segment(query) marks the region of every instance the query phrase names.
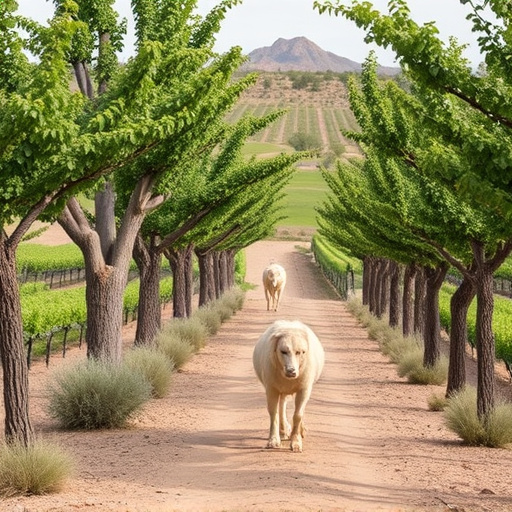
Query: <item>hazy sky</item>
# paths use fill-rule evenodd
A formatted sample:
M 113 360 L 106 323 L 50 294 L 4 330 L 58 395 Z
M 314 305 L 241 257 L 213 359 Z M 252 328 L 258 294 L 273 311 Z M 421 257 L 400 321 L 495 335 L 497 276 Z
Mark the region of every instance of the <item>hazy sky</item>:
M 371 49 L 376 49 L 380 65 L 396 65 L 392 52 L 370 47 L 363 42 L 364 32 L 356 27 L 354 23 L 325 13 L 321 15 L 313 8 L 313 0 L 243 0 L 242 4 L 235 7 L 228 12 L 218 36 L 216 49 L 222 52 L 235 45 L 241 46 L 245 54 L 262 46 L 271 46 L 275 40 L 281 37 L 287 39 L 299 36 L 305 36 L 323 49 L 358 62 L 363 62 Z M 470 26 L 465 17 L 469 10 L 467 6 L 462 6 L 459 0 L 409 0 L 408 4 L 414 20 L 420 23 L 435 21 L 442 38 L 447 41 L 449 36 L 455 36 L 460 43 L 469 43 L 470 47 L 465 55 L 476 67 L 481 60 Z M 21 13 L 43 22 L 50 17 L 53 11 L 53 3 L 49 0 L 18 0 Z M 116 0 L 115 5 L 120 14 L 128 19 L 128 26 L 133 28 L 133 21 L 130 14 L 130 0 Z M 220 2 L 218 0 L 198 0 L 199 13 L 204 14 Z M 373 6 L 386 13 L 388 0 L 373 0 Z M 133 38 L 129 38 L 122 58 L 130 57 L 133 47 Z

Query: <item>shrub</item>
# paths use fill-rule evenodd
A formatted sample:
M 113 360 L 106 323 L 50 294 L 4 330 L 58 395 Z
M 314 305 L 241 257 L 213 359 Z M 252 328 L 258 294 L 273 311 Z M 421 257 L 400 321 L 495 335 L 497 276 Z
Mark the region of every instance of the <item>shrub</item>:
M 215 310 L 220 319 L 221 323 L 223 323 L 230 319 L 234 312 L 233 308 L 228 304 L 224 304 L 221 300 L 218 303 L 214 305 Z
M 207 305 L 201 307 L 194 312 L 194 317 L 198 319 L 206 328 L 208 335 L 213 335 L 217 333 L 220 328 L 222 323 L 216 310 L 211 306 Z
M 440 396 L 436 394 L 432 394 L 428 399 L 428 402 L 427 400 L 429 410 L 434 411 L 443 411 L 446 407 L 448 403 L 448 399 L 444 396 Z
M 412 347 L 403 354 L 398 362 L 398 373 L 400 377 L 407 377 L 408 382 L 415 384 L 427 384 L 440 385 L 446 382 L 448 366 L 448 362 L 446 356 L 441 356 L 435 365 L 431 367 L 425 367 L 423 364 L 423 348 L 417 344 L 415 347 Z
M 152 348 L 142 347 L 138 347 L 128 351 L 124 358 L 125 365 L 133 371 L 139 372 L 151 386 L 151 392 L 153 397 L 158 398 L 164 397 L 167 393 L 171 384 L 174 366 L 170 360 L 162 352 Z
M 319 138 L 316 134 L 311 134 L 303 132 L 296 132 L 289 137 L 288 143 L 297 151 L 304 151 L 316 149 L 322 146 L 321 142 Z
M 74 461 L 59 446 L 53 445 L 41 441 L 38 441 L 27 447 L 18 443 L 0 446 L 0 496 L 5 497 L 17 495 L 44 494 L 58 492 L 62 487 L 65 481 L 74 472 Z
M 389 357 L 392 362 L 399 363 L 407 352 L 411 351 L 423 350 L 422 342 L 413 337 L 404 337 L 400 335 L 397 335 L 391 339 L 388 339 L 386 343 L 381 344 L 381 349 L 383 353 Z
M 233 288 L 223 294 L 220 300 L 223 304 L 230 308 L 235 312 L 242 309 L 245 299 L 245 293 L 239 288 Z
M 504 447 L 512 442 L 512 404 L 498 400 L 484 423 L 480 420 L 477 413 L 477 393 L 473 387 L 467 386 L 450 397 L 445 412 L 445 420 L 449 429 L 455 433 L 468 445 L 481 445 L 489 447 Z
M 194 352 L 194 347 L 187 341 L 175 335 L 172 335 L 166 332 L 162 331 L 157 336 L 157 340 L 156 340 L 158 349 L 167 357 L 174 366 L 177 369 L 181 368 L 192 356 Z
M 359 320 L 361 316 L 365 313 L 367 308 L 362 304 L 361 300 L 353 296 L 346 301 L 346 305 L 349 312 L 353 315 Z
M 56 375 L 56 379 L 50 386 L 50 395 L 49 409 L 50 415 L 58 420 L 63 428 L 70 429 L 93 429 L 122 427 L 133 414 L 138 411 L 151 396 L 151 386 L 139 372 L 134 372 L 126 366 L 121 366 L 90 360 L 70 369 L 65 370 Z
M 197 317 L 193 316 L 189 318 L 174 318 L 163 327 L 162 331 L 162 335 L 175 339 L 180 339 L 190 344 L 193 348 L 196 351 L 205 346 L 208 334 L 207 328 L 205 326 Z

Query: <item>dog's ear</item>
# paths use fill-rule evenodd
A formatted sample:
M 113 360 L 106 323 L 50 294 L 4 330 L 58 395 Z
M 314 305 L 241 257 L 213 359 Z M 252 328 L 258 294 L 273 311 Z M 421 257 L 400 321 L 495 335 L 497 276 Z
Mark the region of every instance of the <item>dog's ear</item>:
M 274 332 L 271 338 L 271 343 L 272 351 L 275 352 L 277 351 L 277 347 L 280 339 L 282 337 L 282 333 L 280 332 Z

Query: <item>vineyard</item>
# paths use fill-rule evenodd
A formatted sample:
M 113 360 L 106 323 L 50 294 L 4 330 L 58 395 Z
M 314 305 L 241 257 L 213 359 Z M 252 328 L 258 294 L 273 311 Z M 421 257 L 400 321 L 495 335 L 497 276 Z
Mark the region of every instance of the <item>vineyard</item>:
M 71 287 L 51 290 L 43 281 L 37 281 L 21 285 L 21 300 L 24 336 L 27 348 L 27 359 L 30 365 L 31 357 L 45 355 L 48 364 L 52 351 L 59 350 L 65 355 L 68 343 L 76 342 L 80 345 L 82 341 L 86 322 L 86 315 L 85 284 Z M 123 302 L 123 320 L 125 324 L 136 319 L 139 299 L 139 279 L 134 279 L 128 283 L 124 293 Z M 162 305 L 169 303 L 172 298 L 172 277 L 163 277 L 160 282 L 160 301 Z M 52 260 L 48 260 L 47 270 L 40 273 L 41 277 L 52 273 Z
M 290 74 L 272 73 L 262 73 L 256 84 L 242 97 L 228 118 L 231 123 L 244 115 L 262 116 L 277 110 L 287 110 L 283 116 L 270 126 L 250 139 L 254 143 L 264 143 L 276 145 L 275 149 L 268 146 L 269 153 L 289 149 L 290 138 L 297 133 L 313 134 L 317 137 L 323 152 L 333 151 L 337 154 L 341 152 L 346 157 L 361 155 L 358 146 L 352 141 L 343 136 L 342 130 L 354 131 L 358 129 L 356 120 L 348 104 L 346 88 L 340 77 L 327 74 L 313 84 L 302 88 L 295 88 Z

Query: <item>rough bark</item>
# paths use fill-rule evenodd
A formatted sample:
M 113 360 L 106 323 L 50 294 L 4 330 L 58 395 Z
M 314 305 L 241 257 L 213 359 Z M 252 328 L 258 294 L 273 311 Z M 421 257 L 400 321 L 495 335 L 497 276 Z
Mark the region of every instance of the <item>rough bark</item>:
M 390 276 L 389 272 L 390 268 L 390 260 L 382 258 L 378 274 L 378 281 L 377 304 L 377 309 L 376 313 L 378 318 L 382 318 L 389 308 L 389 280 Z
M 414 331 L 414 296 L 415 278 L 417 270 L 416 264 L 412 263 L 407 265 L 404 272 L 403 285 L 402 308 L 402 333 L 404 337 L 411 336 Z
M 214 272 L 215 294 L 215 299 L 219 299 L 222 295 L 221 282 L 221 276 L 222 272 L 221 263 L 221 252 L 217 251 L 213 251 L 212 256 L 214 264 Z
M 122 351 L 123 297 L 127 279 L 127 269 L 115 267 L 107 267 L 99 272 L 93 272 L 90 265 L 86 264 L 86 292 L 87 314 L 86 332 L 87 354 L 88 358 L 120 364 L 122 356 Z
M 221 296 L 229 289 L 228 270 L 227 259 L 227 255 L 226 251 L 221 251 L 219 255 L 219 287 Z
M 425 306 L 426 296 L 425 267 L 419 267 L 416 273 L 415 284 L 415 296 L 414 309 L 414 332 L 419 335 L 423 335 L 425 324 L 425 316 L 426 304 Z
M 437 267 L 433 268 L 426 267 L 425 272 L 426 277 L 425 324 L 423 337 L 424 345 L 424 352 L 423 365 L 426 367 L 433 367 L 438 362 L 440 355 L 440 327 L 439 304 L 439 292 L 449 267 L 447 263 L 440 263 Z
M 214 300 L 215 300 L 214 264 L 212 256 L 210 252 L 204 253 L 196 250 L 196 254 L 198 258 L 199 268 L 199 277 L 200 281 L 199 292 L 199 306 L 203 306 Z
M 190 259 L 191 252 L 192 250 L 190 245 L 186 247 L 176 248 L 170 248 L 165 251 L 166 257 L 168 258 L 173 274 L 173 316 L 177 318 L 185 318 L 188 316 L 187 299 L 188 277 L 187 268 L 187 259 Z
M 16 270 L 15 248 L 0 233 L 0 355 L 2 363 L 3 383 L 3 394 L 5 414 L 4 427 L 6 443 L 18 442 L 26 446 L 30 445 L 34 439 L 34 434 L 29 415 L 29 405 L 28 368 L 24 349 L 21 307 Z
M 396 261 L 390 261 L 389 266 L 389 325 L 392 327 L 398 327 L 400 319 L 400 295 L 401 297 L 400 289 L 401 267 Z
M 495 401 L 494 382 L 495 345 L 494 334 L 492 328 L 492 319 L 494 307 L 493 282 L 493 274 L 511 252 L 512 248 L 512 241 L 509 240 L 498 248 L 492 258 L 487 259 L 485 246 L 482 242 L 473 241 L 471 245 L 476 269 L 476 291 L 477 299 L 476 332 L 477 365 L 478 369 L 477 398 L 477 411 L 479 418 L 485 422 L 489 414 L 493 410 Z
M 237 251 L 233 249 L 225 250 L 226 256 L 226 261 L 227 277 L 228 281 L 227 284 L 229 289 L 235 286 L 235 259 Z
M 189 245 L 187 254 L 184 266 L 185 277 L 184 275 L 185 283 L 185 304 L 187 317 L 191 316 L 193 312 L 193 304 L 194 286 L 193 263 L 193 245 Z
M 134 343 L 137 346 L 152 346 L 156 336 L 161 327 L 160 283 L 161 271 L 161 263 L 162 257 L 161 253 L 150 249 L 155 244 L 151 243 L 149 249 L 144 243 L 139 233 L 135 244 L 133 254 L 139 270 L 140 277 L 139 300 L 136 331 Z
M 371 282 L 371 258 L 366 255 L 363 259 L 363 273 L 362 296 L 362 304 L 369 306 L 369 298 Z
M 494 398 L 495 396 L 494 387 L 495 342 L 492 327 L 492 319 L 494 306 L 493 289 L 493 279 L 492 272 L 486 272 L 485 269 L 480 269 L 476 285 L 477 291 L 476 339 L 478 373 L 477 394 L 477 411 L 479 418 L 485 419 L 494 407 Z
M 448 377 L 446 393 L 447 397 L 460 390 L 466 385 L 465 348 L 467 341 L 467 315 L 468 309 L 475 295 L 475 288 L 473 282 L 468 279 L 464 279 L 453 295 L 450 302 L 451 321 L 450 326 L 450 351 Z
M 370 272 L 369 281 L 369 311 L 373 314 L 378 315 L 378 302 L 380 295 L 379 279 L 378 279 L 381 260 L 373 257 L 369 259 L 370 266 L 369 267 Z

